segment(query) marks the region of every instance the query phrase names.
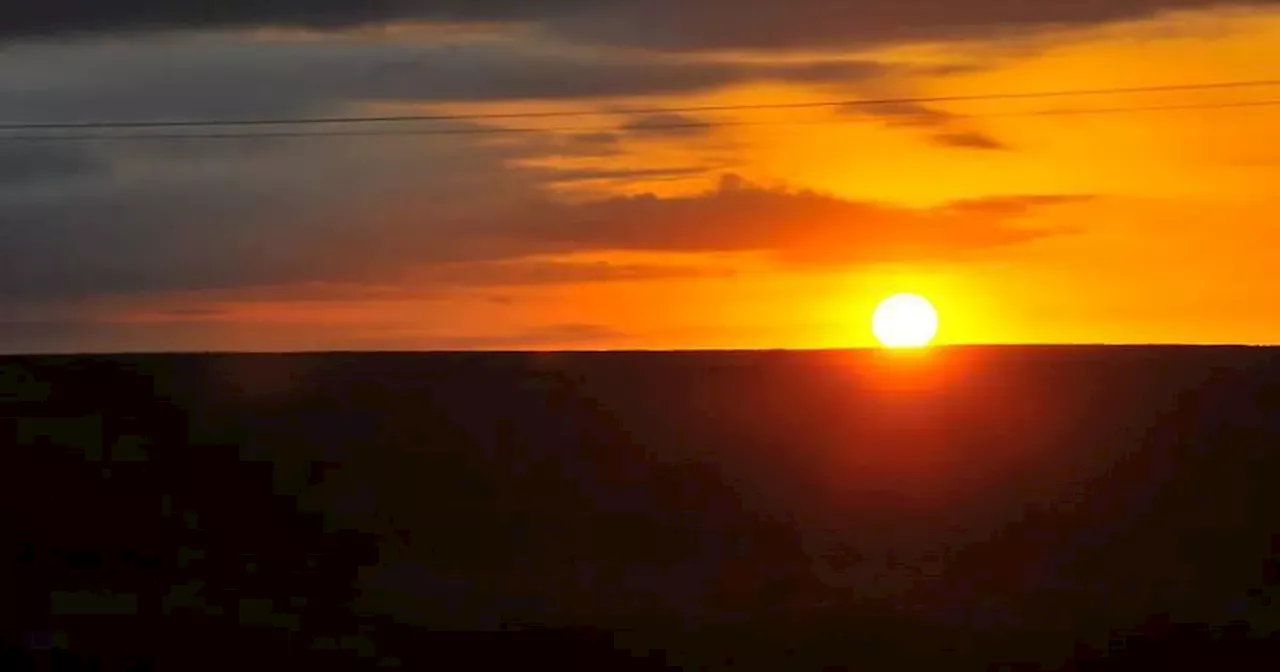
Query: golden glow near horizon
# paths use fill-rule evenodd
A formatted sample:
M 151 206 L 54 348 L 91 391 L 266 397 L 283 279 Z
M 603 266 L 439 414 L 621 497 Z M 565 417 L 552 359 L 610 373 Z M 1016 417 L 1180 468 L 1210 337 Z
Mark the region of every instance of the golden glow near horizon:
M 939 322 L 937 311 L 927 299 L 915 294 L 903 293 L 884 299 L 873 314 L 872 323 L 873 332 L 882 345 L 889 348 L 922 348 L 928 346 L 937 334 Z

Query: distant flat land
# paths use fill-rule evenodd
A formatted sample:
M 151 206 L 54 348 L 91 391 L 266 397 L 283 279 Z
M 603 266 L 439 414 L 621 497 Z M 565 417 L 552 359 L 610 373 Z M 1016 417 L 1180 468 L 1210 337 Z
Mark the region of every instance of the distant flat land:
M 2 577 L 19 596 L 3 627 L 13 661 L 42 656 L 125 656 L 192 665 L 181 653 L 160 654 L 161 639 L 235 658 L 237 647 L 340 668 L 431 660 L 410 633 L 595 626 L 630 646 L 665 648 L 671 660 L 738 660 L 736 669 L 793 669 L 874 658 L 982 665 L 998 660 L 1063 661 L 1078 641 L 1105 650 L 1113 633 L 1145 624 L 1147 636 L 1189 642 L 1188 626 L 1247 627 L 1254 641 L 1280 628 L 1276 591 L 1280 517 L 1280 349 L 1228 347 L 993 347 L 941 348 L 926 352 L 380 353 L 0 357 L 0 522 L 7 531 Z

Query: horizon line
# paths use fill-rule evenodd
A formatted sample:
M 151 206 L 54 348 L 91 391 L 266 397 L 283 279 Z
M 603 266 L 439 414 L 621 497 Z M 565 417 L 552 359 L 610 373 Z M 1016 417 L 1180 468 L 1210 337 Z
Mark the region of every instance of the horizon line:
M 1213 349 L 1257 349 L 1280 348 L 1280 344 L 1248 343 L 1125 343 L 1082 342 L 1078 343 L 986 343 L 940 344 L 917 349 L 896 349 L 877 346 L 837 347 L 697 347 L 675 348 L 487 349 L 301 349 L 279 350 L 143 350 L 93 351 L 0 352 L 0 358 L 158 356 L 317 355 L 595 355 L 620 354 L 688 354 L 803 353 L 872 353 L 924 355 L 932 351 L 986 349 L 1054 349 L 1091 348 L 1124 349 L 1144 348 Z

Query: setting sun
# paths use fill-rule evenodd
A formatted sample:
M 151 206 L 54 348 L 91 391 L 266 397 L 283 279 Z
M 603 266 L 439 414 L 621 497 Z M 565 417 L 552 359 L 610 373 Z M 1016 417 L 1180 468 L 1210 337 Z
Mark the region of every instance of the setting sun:
M 887 299 L 880 303 L 873 316 L 872 327 L 874 335 L 887 348 L 919 348 L 927 346 L 936 336 L 938 328 L 938 315 L 932 304 L 926 298 L 913 294 L 898 294 Z

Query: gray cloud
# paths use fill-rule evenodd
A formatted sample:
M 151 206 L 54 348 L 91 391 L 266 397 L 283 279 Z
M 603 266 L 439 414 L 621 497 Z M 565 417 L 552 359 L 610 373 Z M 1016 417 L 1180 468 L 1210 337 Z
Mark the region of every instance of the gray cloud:
M 622 130 L 627 132 L 646 136 L 676 139 L 684 139 L 704 137 L 710 134 L 713 129 L 706 120 L 689 115 L 676 113 L 657 113 L 639 116 L 622 125 Z
M 893 103 L 878 105 L 853 105 L 843 109 L 846 114 L 872 117 L 892 126 L 915 128 L 935 128 L 944 127 L 961 118 L 950 113 L 917 103 Z
M 843 111 L 848 114 L 872 117 L 891 127 L 928 131 L 927 139 L 931 144 L 941 147 L 987 150 L 1008 150 L 1013 148 L 988 133 L 972 128 L 968 118 L 916 103 L 896 103 L 891 104 L 868 106 L 850 106 Z
M 72 197 L 3 203 L 0 212 L 0 294 L 11 299 L 52 300 L 119 294 L 281 286 L 293 283 L 386 281 L 400 271 L 425 268 L 422 286 L 511 285 L 654 277 L 661 271 L 643 267 L 503 265 L 494 263 L 552 254 L 610 251 L 702 252 L 764 252 L 786 263 L 855 264 L 908 260 L 959 259 L 975 252 L 1019 244 L 1062 232 L 1021 228 L 1016 220 L 1036 209 L 1078 200 L 1069 196 L 1019 196 L 965 201 L 930 210 L 845 200 L 817 193 L 768 190 L 727 178 L 718 190 L 681 198 L 623 197 L 580 203 L 551 202 L 535 188 L 522 189 L 516 172 L 507 188 L 488 180 L 481 165 L 471 178 L 429 186 L 410 181 L 385 201 L 365 198 L 362 205 L 325 213 L 335 205 L 317 195 L 345 178 L 357 195 L 361 186 L 335 165 L 336 174 L 300 175 L 296 184 L 257 184 L 250 174 L 243 183 L 162 183 L 119 193 L 87 190 Z M 484 262 L 470 270 L 458 264 Z
M 523 99 L 563 99 L 688 92 L 748 81 L 775 80 L 794 82 L 855 82 L 885 73 L 884 67 L 870 62 L 846 61 L 788 64 L 753 64 L 725 61 L 694 61 L 628 51 L 588 52 L 521 52 L 512 49 L 476 46 L 451 48 L 438 54 L 411 54 L 362 74 L 353 84 L 354 96 L 362 99 L 455 100 L 473 101 Z
M 0 65 L 0 122 L 44 122 L 192 118 L 281 117 L 334 114 L 359 104 L 392 103 L 489 102 L 516 99 L 557 100 L 686 93 L 752 81 L 833 82 L 859 81 L 883 75 L 887 68 L 876 63 L 844 60 L 813 63 L 754 64 L 721 60 L 679 58 L 635 51 L 555 48 L 519 40 L 432 42 L 405 40 L 278 41 L 203 35 L 181 40 L 155 40 L 130 43 L 90 42 L 72 45 L 29 45 L 11 48 Z
M 420 264 L 508 260 L 547 255 L 590 252 L 651 252 L 668 253 L 747 252 L 768 254 L 785 264 L 831 264 L 848 266 L 901 261 L 961 261 L 973 255 L 1068 233 L 1062 230 L 1025 227 L 1018 220 L 1040 209 L 1069 204 L 1089 197 L 1070 195 L 1025 195 L 964 200 L 925 210 L 875 202 L 847 200 L 814 192 L 765 189 L 727 175 L 717 189 L 688 196 L 664 198 L 645 195 L 567 203 L 535 198 L 497 207 L 481 216 L 463 217 L 444 229 L 415 230 L 415 217 L 379 222 L 383 234 L 375 238 L 395 245 L 367 246 L 360 253 L 390 266 L 392 259 L 412 259 Z
M 174 320 L 170 322 L 122 322 L 70 318 L 57 320 L 0 323 L 0 352 L 32 354 L 203 351 L 231 350 L 248 351 L 323 350 L 341 349 L 395 327 L 387 324 L 362 325 L 366 329 L 347 330 L 317 329 L 314 324 L 257 324 Z
M 38 354 L 68 352 L 121 352 L 146 350 L 159 351 L 213 346 L 207 326 L 198 323 L 150 325 L 138 324 L 114 324 L 89 318 L 67 318 L 61 319 L 15 321 L 0 321 L 0 352 L 11 353 Z
M 587 148 L 612 147 L 620 140 L 619 134 L 608 132 L 596 132 L 592 133 L 582 133 L 569 136 L 563 140 L 565 144 Z
M 166 289 L 187 290 L 231 284 L 270 284 L 297 276 L 308 262 L 295 256 L 306 239 L 290 241 L 283 247 L 270 247 L 271 230 L 254 242 L 262 223 L 276 217 L 299 217 L 299 213 L 282 206 L 288 197 L 267 195 L 261 190 L 232 190 L 216 196 L 210 188 L 174 185 L 167 189 L 130 188 L 114 192 L 90 191 L 47 200 L 8 201 L 0 205 L 0 291 L 8 298 L 51 296 L 83 296 L 92 294 Z
M 493 350 L 556 347 L 586 347 L 626 338 L 627 333 L 600 325 L 576 323 L 539 327 L 513 333 L 497 334 L 483 334 L 449 337 L 435 336 L 403 337 L 395 341 L 379 339 L 381 347 L 406 347 L 415 349 L 464 350 Z
M 815 192 L 763 189 L 728 175 L 717 190 L 693 196 L 660 199 L 651 195 L 620 197 L 579 204 L 548 204 L 542 211 L 528 210 L 507 225 L 505 243 L 514 242 L 549 251 L 572 250 L 622 250 L 675 252 L 748 251 L 773 253 L 781 262 L 851 264 L 930 259 L 957 259 L 973 252 L 1019 244 L 1063 232 L 1021 228 L 1015 221 L 1036 209 L 1081 200 L 1080 196 L 1034 195 L 969 200 L 925 211 L 873 202 L 850 201 Z
M 506 144 L 479 137 L 352 139 L 26 143 L 9 140 L 0 131 L 0 287 L 8 300 L 276 285 L 362 274 L 403 237 L 424 248 L 466 216 L 477 216 L 476 202 L 534 199 L 547 184 L 632 179 L 674 179 L 698 174 L 705 168 L 511 171 L 516 159 L 560 153 L 586 157 L 618 154 L 621 132 L 588 132 Z M 497 100 L 516 94 L 540 99 L 682 92 L 768 77 L 874 75 L 881 67 L 853 61 L 815 70 L 802 63 L 760 67 L 726 61 L 677 59 L 637 52 L 574 50 L 506 39 L 422 44 L 412 40 L 270 40 L 206 34 L 173 39 L 24 44 L 9 47 L 0 63 L 0 123 L 329 115 L 371 102 L 416 103 Z M 406 229 L 383 228 L 384 215 L 370 214 L 407 191 L 432 202 L 415 206 L 418 220 Z M 344 226 L 333 212 L 361 212 L 367 227 Z M 442 247 L 463 258 L 476 241 L 458 240 Z
M 643 169 L 567 169 L 540 171 L 531 171 L 535 174 L 544 174 L 543 181 L 548 184 L 561 185 L 594 182 L 629 182 L 638 180 L 653 181 L 667 181 L 690 178 L 703 177 L 717 170 L 717 166 L 688 166 L 682 167 Z
M 537 134 L 522 134 L 503 137 L 501 141 L 512 147 L 518 147 L 529 156 L 548 158 L 600 159 L 605 158 L 621 158 L 625 153 L 624 134 L 619 131 L 596 131 Z
M 511 0 L 197 0 L 185 2 L 158 2 L 154 0 L 49 0 L 38 3 L 23 3 L 7 9 L 5 22 L 0 25 L 0 34 L 12 37 L 52 36 L 174 29 L 195 29 L 233 27 L 291 27 L 328 29 L 378 25 L 407 19 L 427 19 L 441 21 L 495 21 L 506 22 L 552 17 L 589 3 L 589 0 L 547 0 L 537 3 L 524 3 Z
M 615 344 L 633 335 L 606 326 L 587 323 L 566 323 L 544 325 L 498 333 L 476 333 L 456 335 L 446 335 L 427 333 L 411 328 L 392 328 L 360 338 L 348 338 L 342 348 L 349 349 L 396 351 L 401 350 L 428 351 L 476 350 L 503 351 L 560 349 L 567 350 L 597 348 Z M 397 588 L 397 594 L 404 594 L 403 589 Z M 376 583 L 382 582 L 375 578 Z
M 1032 29 L 1138 18 L 1170 10 L 1274 4 L 1272 0 L 1076 0 L 1072 2 L 1010 2 L 1006 0 L 901 0 L 893 3 L 876 0 L 644 0 L 555 0 L 535 3 L 522 0 L 214 0 L 178 3 L 148 0 L 47 0 L 7 9 L 0 35 L 12 38 L 149 30 L 271 26 L 323 29 L 377 25 L 403 20 L 508 22 L 530 24 L 587 42 L 681 50 L 728 48 L 766 48 L 814 47 L 876 43 L 906 39 L 966 37 L 1016 29 Z
M 139 143 L 112 144 L 112 170 L 74 183 L 62 182 L 57 188 L 0 190 L 0 295 L 6 300 L 82 297 L 116 293 L 179 291 L 278 285 L 356 275 L 375 262 L 357 253 L 364 247 L 396 246 L 378 235 L 427 235 L 466 213 L 483 212 L 485 200 L 498 193 L 507 198 L 533 197 L 539 184 L 509 171 L 503 165 L 515 155 L 504 149 L 479 146 L 467 138 L 389 139 L 379 142 L 340 140 L 283 142 L 257 154 L 213 154 L 198 160 L 138 155 Z M 416 207 L 421 219 L 408 231 L 380 231 L 377 212 L 407 193 L 425 201 Z M 356 225 L 347 212 L 355 212 L 369 220 Z M 450 171 L 431 173 L 432 166 L 450 165 Z
M 958 131 L 935 134 L 929 139 L 938 146 L 966 149 L 991 150 L 1010 150 L 1008 145 L 988 134 L 975 131 Z
M 986 0 L 901 0 L 893 3 L 880 0 L 703 0 L 651 0 L 644 2 L 619 0 L 594 3 L 591 9 L 551 21 L 553 28 L 572 38 L 602 44 L 637 46 L 676 51 L 727 49 L 776 49 L 833 48 L 916 40 L 942 40 L 998 36 L 1013 31 L 1039 30 L 1141 18 L 1172 10 L 1275 5 L 1275 0 L 1078 0 L 1074 2 Z
M 61 145 L 10 143 L 0 145 L 0 190 L 16 187 L 28 187 L 38 183 L 59 182 L 92 174 L 105 168 L 105 163 L 81 147 Z
M 410 275 L 413 286 L 454 288 L 459 287 L 518 287 L 607 282 L 621 282 L 660 279 L 697 277 L 726 277 L 729 273 L 720 269 L 666 266 L 653 264 L 623 264 L 603 262 L 517 261 L 461 262 L 432 265 Z

